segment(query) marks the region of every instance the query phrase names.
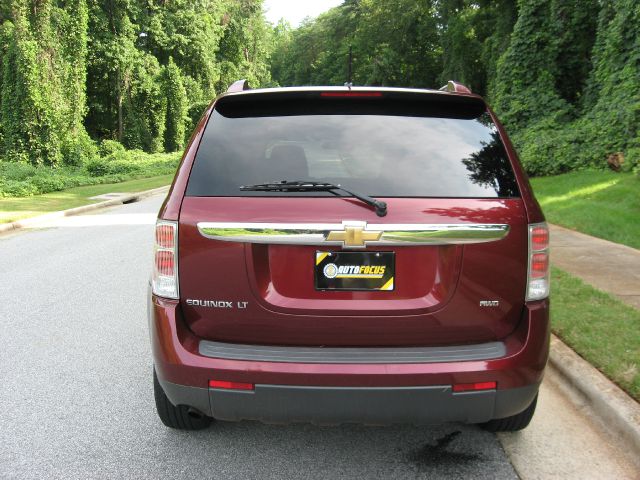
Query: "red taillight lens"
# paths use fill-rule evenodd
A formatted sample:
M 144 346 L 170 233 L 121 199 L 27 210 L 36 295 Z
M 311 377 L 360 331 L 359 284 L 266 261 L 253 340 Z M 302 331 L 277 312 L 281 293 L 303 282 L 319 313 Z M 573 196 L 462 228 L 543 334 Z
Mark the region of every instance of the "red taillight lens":
M 159 275 L 170 276 L 174 275 L 174 256 L 173 252 L 160 250 L 156 252 L 155 258 L 156 264 L 156 269 Z
M 159 220 L 156 225 L 155 233 L 154 254 L 154 263 L 152 277 L 152 290 L 155 295 L 174 299 L 178 299 L 177 250 L 177 223 L 169 221 Z
M 547 253 L 534 253 L 531 258 L 531 278 L 544 278 L 547 274 L 549 267 L 549 257 Z
M 320 96 L 323 97 L 382 97 L 382 92 L 371 92 L 349 91 L 344 92 L 321 92 Z
M 539 251 L 547 249 L 549 245 L 549 233 L 548 229 L 545 224 L 545 226 L 535 226 L 531 228 L 530 234 L 531 242 L 531 246 L 533 251 Z
M 545 299 L 549 294 L 549 243 L 549 231 L 546 223 L 535 224 L 529 225 L 529 257 L 526 299 L 528 301 Z
M 164 248 L 173 249 L 175 240 L 174 233 L 174 226 L 165 224 L 161 224 L 156 226 L 156 243 L 160 248 Z
M 230 389 L 239 390 L 254 390 L 254 384 L 248 383 L 236 382 L 216 380 L 209 380 L 209 387 L 212 388 Z
M 497 382 L 493 381 L 488 382 L 479 382 L 471 383 L 457 384 L 453 385 L 453 392 L 460 392 L 473 391 L 484 390 L 497 389 Z

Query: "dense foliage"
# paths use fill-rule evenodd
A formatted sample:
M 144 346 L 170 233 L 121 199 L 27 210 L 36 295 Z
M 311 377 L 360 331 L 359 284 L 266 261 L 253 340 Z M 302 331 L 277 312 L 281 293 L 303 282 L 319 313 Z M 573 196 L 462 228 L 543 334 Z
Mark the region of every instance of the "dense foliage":
M 343 4 L 293 30 L 281 23 L 275 30 L 276 48 L 272 56 L 272 79 L 282 85 L 311 84 L 343 84 L 347 78 L 347 53 L 350 45 L 354 51 L 353 78 L 354 84 L 423 87 L 436 87 L 451 79 L 461 81 L 489 99 L 512 135 L 527 169 L 532 174 L 552 174 L 589 166 L 606 168 L 608 155 L 616 154 L 625 159 L 623 169 L 629 169 L 640 163 L 640 1 L 631 0 L 346 0 Z
M 12 160 L 28 160 L 35 164 L 44 163 L 57 164 L 66 156 L 71 164 L 82 160 L 82 146 L 87 140 L 82 124 L 85 106 L 86 47 L 87 41 L 87 8 L 84 0 L 68 0 L 63 7 L 51 1 L 42 0 L 30 5 L 24 0 L 14 0 L 9 7 L 11 21 L 5 20 L 0 27 L 0 53 L 2 61 L 2 77 L 0 95 L 0 129 L 1 151 Z
M 149 153 L 181 150 L 193 124 L 216 93 L 238 78 L 246 78 L 254 85 L 270 83 L 268 62 L 272 30 L 264 19 L 261 0 L 72 0 L 4 0 L 0 7 L 0 159 L 33 165 L 83 167 L 101 162 L 99 141 L 116 140 L 129 149 L 139 149 Z
M 436 87 L 451 79 L 459 80 L 490 100 L 507 127 L 529 172 L 536 175 L 556 173 L 592 166 L 605 168 L 611 154 L 624 161 L 623 170 L 640 163 L 640 1 L 630 0 L 345 0 L 342 4 L 293 30 L 284 20 L 274 26 L 265 21 L 262 0 L 3 0 L 0 4 L 0 161 L 27 164 L 46 172 L 57 167 L 96 174 L 118 166 L 106 151 L 110 140 L 148 154 L 182 150 L 195 123 L 213 97 L 237 79 L 246 78 L 252 86 L 323 84 L 340 85 L 346 81 L 348 51 L 353 50 L 353 83 L 363 85 Z M 2 168 L 4 186 L 14 167 Z

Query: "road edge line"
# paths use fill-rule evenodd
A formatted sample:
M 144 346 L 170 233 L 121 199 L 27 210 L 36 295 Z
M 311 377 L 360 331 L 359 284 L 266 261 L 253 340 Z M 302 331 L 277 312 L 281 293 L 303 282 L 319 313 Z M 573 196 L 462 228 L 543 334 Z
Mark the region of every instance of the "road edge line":
M 0 224 L 0 234 L 11 232 L 30 227 L 35 227 L 50 220 L 68 216 L 78 215 L 84 213 L 109 207 L 137 201 L 150 196 L 161 193 L 168 192 L 170 185 L 169 185 L 134 193 L 114 199 L 104 201 L 81 206 L 65 210 L 57 211 L 4 224 Z
M 558 338 L 552 334 L 549 361 L 553 368 L 578 392 L 582 395 L 590 408 L 599 418 L 605 429 L 616 438 L 621 438 L 637 453 L 636 458 L 640 458 L 640 404 Z M 569 398 L 574 404 L 576 399 Z

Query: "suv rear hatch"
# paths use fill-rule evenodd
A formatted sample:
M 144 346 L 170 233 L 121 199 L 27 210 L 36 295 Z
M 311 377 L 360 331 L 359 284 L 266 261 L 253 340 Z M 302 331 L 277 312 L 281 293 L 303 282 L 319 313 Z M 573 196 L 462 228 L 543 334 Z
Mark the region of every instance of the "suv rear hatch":
M 481 98 L 434 92 L 390 90 L 346 92 L 284 89 L 247 92 L 220 97 L 212 111 L 192 168 L 179 219 L 179 270 L 181 305 L 186 322 L 196 335 L 214 341 L 250 344 L 324 346 L 419 346 L 481 343 L 503 338 L 515 329 L 523 310 L 527 270 L 527 216 L 512 169 L 499 134 Z M 319 191 L 294 191 L 285 188 L 262 191 L 250 186 L 283 181 L 326 182 L 387 202 L 387 214 L 379 217 L 372 207 L 341 190 Z

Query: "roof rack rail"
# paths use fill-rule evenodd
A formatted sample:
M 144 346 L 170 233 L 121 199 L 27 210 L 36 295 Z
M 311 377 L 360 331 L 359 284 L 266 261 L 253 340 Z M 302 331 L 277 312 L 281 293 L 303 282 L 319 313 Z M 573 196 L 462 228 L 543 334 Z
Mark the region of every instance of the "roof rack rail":
M 470 94 L 472 93 L 471 89 L 461 83 L 450 80 L 445 85 L 438 90 L 447 92 L 456 93 Z
M 246 79 L 242 79 L 234 82 L 228 87 L 227 92 L 228 93 L 240 92 L 246 90 L 250 90 L 251 88 L 249 85 L 248 81 Z

